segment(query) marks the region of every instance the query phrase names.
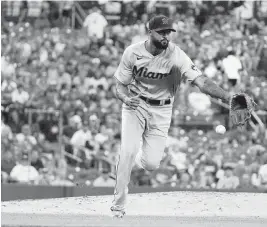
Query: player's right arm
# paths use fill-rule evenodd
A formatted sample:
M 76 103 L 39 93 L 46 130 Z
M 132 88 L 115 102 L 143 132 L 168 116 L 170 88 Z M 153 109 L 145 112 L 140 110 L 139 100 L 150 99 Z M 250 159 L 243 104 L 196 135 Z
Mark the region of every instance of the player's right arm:
M 139 106 L 141 100 L 137 97 L 139 96 L 132 97 L 131 98 L 127 86 L 131 83 L 133 79 L 132 70 L 133 60 L 133 56 L 132 51 L 127 47 L 122 56 L 121 61 L 114 75 L 116 79 L 116 94 L 117 98 L 130 107 L 130 108 L 135 109 Z
M 117 80 L 116 89 L 116 94 L 117 98 L 121 100 L 124 103 L 130 107 L 130 108 L 135 109 L 139 106 L 140 102 L 139 96 L 130 97 L 129 94 L 128 90 L 127 85 L 122 84 L 121 82 Z

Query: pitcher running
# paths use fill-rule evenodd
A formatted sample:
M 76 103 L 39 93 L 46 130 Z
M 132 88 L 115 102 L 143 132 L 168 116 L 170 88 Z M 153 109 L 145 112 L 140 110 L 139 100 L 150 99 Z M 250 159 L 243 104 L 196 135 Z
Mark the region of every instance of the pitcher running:
M 188 56 L 175 44 L 169 41 L 170 33 L 175 31 L 172 26 L 172 20 L 163 15 L 159 15 L 154 17 L 149 21 L 148 26 L 149 33 L 148 40 L 131 45 L 125 49 L 118 68 L 114 75 L 117 80 L 116 93 L 117 91 L 117 98 L 123 102 L 122 112 L 121 139 L 121 148 L 117 165 L 116 182 L 113 203 L 111 209 L 115 217 L 123 217 L 125 213 L 126 198 L 128 193 L 128 186 L 132 169 L 135 163 L 148 171 L 152 171 L 159 167 L 164 151 L 166 141 L 171 121 L 174 96 L 181 82 L 184 78 L 190 83 L 198 87 L 202 92 L 211 96 L 228 102 L 230 98 L 229 94 L 213 82 L 208 78 L 202 75 L 201 71 L 196 67 Z M 142 139 L 142 149 L 140 149 L 140 143 Z

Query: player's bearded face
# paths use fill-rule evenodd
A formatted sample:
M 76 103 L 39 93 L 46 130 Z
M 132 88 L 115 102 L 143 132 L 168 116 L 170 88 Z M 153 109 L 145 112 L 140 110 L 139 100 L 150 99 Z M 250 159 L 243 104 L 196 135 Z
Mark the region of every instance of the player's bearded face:
M 156 48 L 161 49 L 166 49 L 168 47 L 169 41 L 166 39 L 161 40 L 153 39 L 152 40 L 153 45 L 154 44 Z
M 152 35 L 151 37 L 153 38 L 151 40 L 155 47 L 159 49 L 166 49 L 168 47 L 169 41 L 167 37 L 159 34 L 157 32 L 156 35 Z

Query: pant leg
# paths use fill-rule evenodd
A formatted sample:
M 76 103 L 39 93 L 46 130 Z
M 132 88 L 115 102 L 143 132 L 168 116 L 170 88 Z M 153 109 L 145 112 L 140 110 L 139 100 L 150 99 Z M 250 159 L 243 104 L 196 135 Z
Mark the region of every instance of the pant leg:
M 141 163 L 143 168 L 149 171 L 152 171 L 158 168 L 163 157 L 166 144 L 166 142 L 171 121 L 172 111 L 172 105 L 167 105 L 165 106 L 151 106 L 149 113 L 150 113 L 149 126 L 145 132 L 143 136 L 143 141 L 142 154 L 140 158 Z
M 132 110 L 128 107 L 124 105 L 122 111 L 122 117 L 121 140 L 121 148 L 119 158 L 117 165 L 116 185 L 115 186 L 114 197 L 112 209 L 117 210 L 124 210 L 126 202 L 126 197 L 128 193 L 128 186 L 130 179 L 132 168 L 134 164 L 136 155 L 140 147 L 140 143 L 144 132 L 146 122 L 145 118 L 142 113 L 138 110 Z
M 167 137 L 160 136 L 154 135 L 149 135 L 144 138 L 143 150 L 141 158 L 142 167 L 146 170 L 148 171 L 152 171 L 158 168 L 162 159 L 164 153 Z

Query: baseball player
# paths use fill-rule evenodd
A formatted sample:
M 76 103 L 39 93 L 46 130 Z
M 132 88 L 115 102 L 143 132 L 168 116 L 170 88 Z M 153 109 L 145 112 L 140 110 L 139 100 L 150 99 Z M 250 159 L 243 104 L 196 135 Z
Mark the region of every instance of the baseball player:
M 121 148 L 119 158 L 117 165 L 116 182 L 113 203 L 111 209 L 114 217 L 123 217 L 125 213 L 126 200 L 132 167 L 136 164 L 148 171 L 152 171 L 159 167 L 164 151 L 167 136 L 171 121 L 172 111 L 174 96 L 183 78 L 193 85 L 198 87 L 200 91 L 211 96 L 228 102 L 231 96 L 208 78 L 204 76 L 187 55 L 175 44 L 169 41 L 170 34 L 175 31 L 172 26 L 172 20 L 163 15 L 159 15 L 152 18 L 148 23 L 148 40 L 133 44 L 126 48 L 122 56 L 121 61 L 115 73 L 117 98 L 123 102 L 122 110 L 121 143 Z

